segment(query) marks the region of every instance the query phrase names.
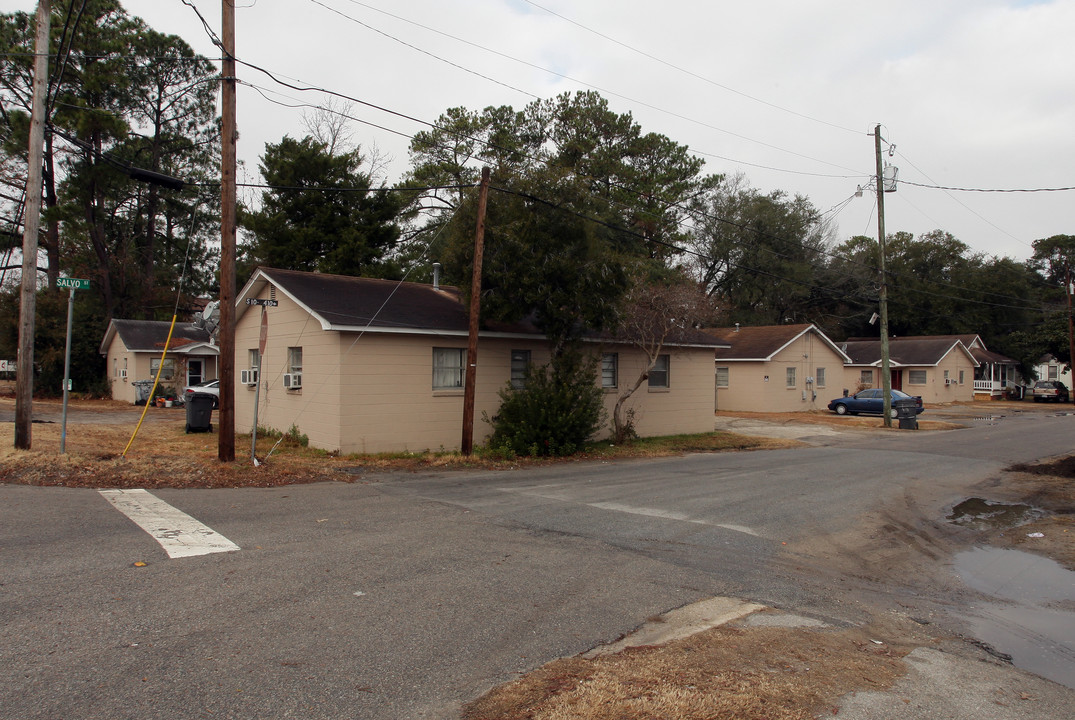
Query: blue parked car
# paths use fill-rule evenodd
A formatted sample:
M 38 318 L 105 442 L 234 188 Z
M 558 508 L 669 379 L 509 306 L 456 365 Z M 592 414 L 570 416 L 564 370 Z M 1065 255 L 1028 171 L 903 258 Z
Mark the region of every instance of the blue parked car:
M 839 415 L 864 413 L 882 415 L 883 411 L 883 390 L 879 388 L 872 388 L 861 391 L 855 395 L 834 399 L 828 404 L 828 409 Z M 912 399 L 916 401 L 915 415 L 924 412 L 921 396 L 911 396 L 899 390 L 891 390 L 892 405 L 891 416 L 896 418 L 896 411 L 895 404 L 897 400 L 903 400 Z

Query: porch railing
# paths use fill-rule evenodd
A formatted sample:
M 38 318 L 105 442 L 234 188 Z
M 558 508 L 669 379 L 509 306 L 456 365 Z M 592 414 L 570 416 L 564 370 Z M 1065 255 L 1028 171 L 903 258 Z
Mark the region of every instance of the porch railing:
M 988 392 L 999 391 L 1003 389 L 1003 385 L 1000 381 L 984 380 L 974 380 L 974 391 L 979 392 L 977 391 Z

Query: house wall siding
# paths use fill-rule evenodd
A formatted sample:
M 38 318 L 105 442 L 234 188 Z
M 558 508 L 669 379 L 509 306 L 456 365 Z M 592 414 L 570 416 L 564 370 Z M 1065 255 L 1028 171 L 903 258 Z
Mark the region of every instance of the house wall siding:
M 830 400 L 841 395 L 845 374 L 843 358 L 822 340 L 812 333 L 807 333 L 790 344 L 767 361 L 736 361 L 716 360 L 716 367 L 727 367 L 729 379 L 728 388 L 716 387 L 716 411 L 792 412 L 824 409 Z M 787 384 L 787 370 L 790 366 L 796 368 L 795 386 L 789 388 Z M 816 381 L 818 368 L 825 368 L 825 385 L 820 387 Z M 815 382 L 808 385 L 806 379 L 815 377 Z
M 368 333 L 353 344 L 353 336 L 345 335 L 340 359 L 345 397 L 359 399 L 352 405 L 344 404 L 341 417 L 341 452 L 346 453 L 458 450 L 461 444 L 464 390 L 433 390 L 433 348 L 466 349 L 467 339 L 461 336 L 408 335 Z M 499 392 L 508 382 L 510 375 L 510 354 L 512 350 L 530 350 L 534 366 L 547 362 L 547 353 L 541 345 L 531 340 L 482 339 L 479 348 L 476 376 L 473 436 L 476 446 L 484 443 L 491 432 L 491 426 L 483 421 L 483 413 L 494 414 L 500 403 Z
M 625 404 L 625 409 L 635 409 L 635 430 L 641 437 L 677 434 L 712 432 L 714 428 L 714 408 L 710 391 L 713 386 L 713 348 L 668 348 L 664 354 L 669 354 L 669 387 L 665 389 L 650 388 L 645 380 Z M 611 432 L 612 414 L 619 396 L 636 381 L 648 361 L 644 354 L 627 346 L 608 346 L 602 352 L 616 352 L 619 356 L 619 383 L 615 391 L 606 390 L 604 404 L 607 420 L 600 433 L 607 437 Z M 598 364 L 596 382 L 600 383 L 600 364 Z
M 340 333 L 322 331 L 319 323 L 302 308 L 282 294 L 277 293 L 278 307 L 267 307 L 268 328 L 265 352 L 261 357 L 259 377 L 261 392 L 258 402 L 258 425 L 284 432 L 294 426 L 300 434 L 306 434 L 312 446 L 331 450 L 340 448 L 340 414 L 341 400 L 339 362 L 340 352 Z M 257 349 L 259 345 L 261 314 L 260 307 L 253 306 L 246 309 L 236 323 L 235 340 L 236 365 L 235 379 L 235 423 L 237 432 L 246 433 L 252 429 L 255 387 L 240 384 L 240 370 L 249 368 L 249 349 Z M 302 387 L 296 391 L 283 388 L 283 375 L 288 372 L 289 347 L 302 347 Z M 267 285 L 262 299 L 270 297 Z
M 911 395 L 921 396 L 925 404 L 951 403 L 959 401 L 972 402 L 974 397 L 973 385 L 974 367 L 972 361 L 960 350 L 956 348 L 948 353 L 935 367 L 917 368 L 903 368 L 903 391 Z M 926 385 L 914 385 L 909 382 L 909 369 L 926 370 Z M 944 374 L 947 369 L 955 384 L 945 385 Z M 958 384 L 960 370 L 964 371 L 964 385 Z
M 973 382 L 974 368 L 972 360 L 959 349 L 955 348 L 943 357 L 936 366 L 904 366 L 894 369 L 901 373 L 902 391 L 913 396 L 921 396 L 924 404 L 936 404 L 958 402 L 971 402 L 974 398 Z M 860 366 L 850 366 L 845 369 L 844 386 L 854 393 L 859 386 L 861 371 L 868 368 Z M 911 384 L 911 371 L 924 371 L 926 375 L 925 384 Z M 873 368 L 875 387 L 881 387 L 880 368 Z M 945 385 L 944 378 L 944 370 L 949 370 L 950 377 L 955 380 L 955 384 Z M 964 371 L 964 385 L 958 384 L 960 370 Z
M 160 357 L 159 353 L 145 351 L 137 352 L 128 350 L 117 332 L 108 347 L 105 357 L 106 367 L 106 377 L 110 384 L 112 399 L 123 402 L 134 403 L 136 399 L 135 381 L 153 380 L 154 376 L 151 369 L 153 359 Z M 203 380 L 217 379 L 218 365 L 218 356 L 194 354 L 190 355 L 170 353 L 167 356 L 175 360 L 176 376 L 170 381 L 161 380 L 161 386 L 168 389 L 176 395 L 181 394 L 187 383 L 187 363 L 192 359 L 202 360 L 203 364 Z M 122 378 L 118 372 L 124 368 L 126 360 L 127 378 Z
M 269 308 L 268 341 L 262 361 L 258 425 L 285 432 L 293 425 L 316 447 L 348 454 L 460 449 L 462 430 L 463 390 L 433 390 L 433 347 L 466 348 L 465 336 L 371 332 L 361 334 L 326 331 L 303 309 L 278 292 L 279 306 Z M 636 428 L 641 435 L 713 431 L 711 347 L 671 352 L 671 388 L 653 392 L 643 383 L 628 405 L 637 409 Z M 494 415 L 500 403 L 499 391 L 509 383 L 511 351 L 529 349 L 534 367 L 549 362 L 546 342 L 523 338 L 481 338 L 476 372 L 474 444 L 484 444 L 492 430 L 482 414 Z M 257 348 L 261 309 L 250 307 L 237 320 L 236 337 L 237 370 L 246 368 L 249 348 Z M 297 393 L 282 388 L 282 376 L 286 369 L 288 347 L 303 346 L 303 388 Z M 239 385 L 236 375 L 236 430 L 246 432 L 253 422 L 254 389 Z M 636 378 L 643 361 L 640 352 L 619 346 L 621 385 Z M 611 414 L 617 394 L 605 393 L 605 408 Z M 600 383 L 600 368 L 595 369 L 595 383 Z M 598 433 L 608 435 L 610 424 Z
M 136 373 L 136 354 L 128 351 L 118 334 L 113 337 L 106 354 L 106 372 L 111 388 L 111 396 L 113 400 L 130 403 L 135 403 L 135 390 L 132 381 L 140 378 Z M 127 375 L 125 379 L 119 377 L 118 370 L 123 370 L 126 361 Z M 148 375 L 148 361 L 144 372 Z

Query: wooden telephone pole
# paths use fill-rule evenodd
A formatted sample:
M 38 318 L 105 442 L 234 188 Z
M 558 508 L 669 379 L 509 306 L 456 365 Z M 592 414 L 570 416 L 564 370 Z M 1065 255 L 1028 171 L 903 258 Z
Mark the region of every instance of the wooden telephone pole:
M 883 398 L 883 421 L 885 427 L 892 427 L 891 412 L 892 407 L 888 318 L 885 226 L 883 165 L 881 143 L 881 127 L 879 123 L 875 128 L 876 189 L 877 193 L 878 219 L 879 264 L 880 274 L 879 303 L 881 351 L 881 367 Z
M 234 410 L 235 362 L 236 232 L 236 75 L 234 55 L 235 45 L 235 11 L 234 0 L 222 0 L 222 42 L 223 46 L 221 100 L 222 108 L 221 247 L 220 284 L 220 324 L 219 328 L 220 358 L 219 376 L 220 380 L 218 459 L 224 462 L 235 461 L 235 414 Z
M 468 344 L 464 384 L 464 401 L 461 452 L 468 457 L 473 452 L 473 435 L 478 331 L 479 327 L 481 286 L 484 240 L 484 230 L 490 172 L 489 167 L 483 167 L 479 195 L 477 224 L 476 229 L 469 314 Z
M 51 7 L 51 0 L 39 0 L 36 19 L 35 56 L 32 92 L 31 122 L 28 152 L 28 167 L 24 213 L 24 221 L 19 336 L 16 374 L 16 410 L 14 444 L 15 449 L 30 450 L 32 439 L 32 411 L 38 246 L 43 184 L 43 154 Z

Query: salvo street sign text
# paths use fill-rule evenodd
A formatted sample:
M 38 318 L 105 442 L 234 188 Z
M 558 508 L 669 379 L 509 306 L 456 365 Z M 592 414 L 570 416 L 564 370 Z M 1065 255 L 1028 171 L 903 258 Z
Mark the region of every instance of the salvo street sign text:
M 57 279 L 57 287 L 65 289 L 90 289 L 90 282 L 88 279 L 66 278 L 61 277 Z
M 271 307 L 277 307 L 279 304 L 277 300 L 271 299 L 263 299 L 249 298 L 245 301 L 248 306 L 258 306 L 256 305 Z

